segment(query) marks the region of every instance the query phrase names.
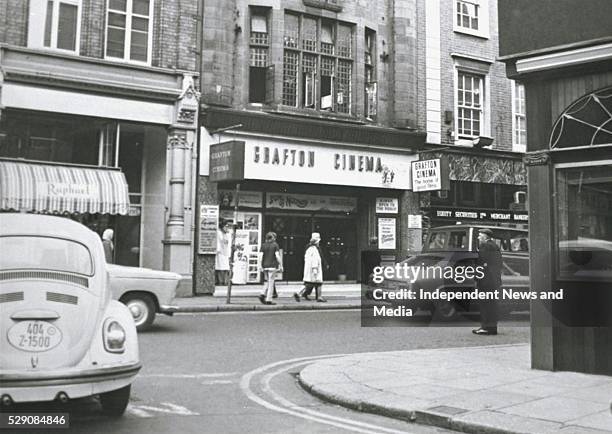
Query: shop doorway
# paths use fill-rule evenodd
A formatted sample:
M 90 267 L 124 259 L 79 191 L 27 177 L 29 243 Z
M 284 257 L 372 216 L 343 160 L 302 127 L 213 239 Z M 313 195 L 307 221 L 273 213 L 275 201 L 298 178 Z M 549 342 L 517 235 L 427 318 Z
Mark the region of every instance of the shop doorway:
M 276 214 L 267 214 L 265 220 L 265 232 L 272 231 L 277 233 L 277 241 L 283 252 L 284 271 L 282 280 L 293 281 L 301 281 L 303 277 L 304 254 L 312 232 L 320 232 L 322 240 L 320 246 L 329 268 L 324 271 L 324 279 L 330 281 L 355 280 L 357 273 L 357 238 L 356 221 L 353 217 L 339 216 L 320 216 Z

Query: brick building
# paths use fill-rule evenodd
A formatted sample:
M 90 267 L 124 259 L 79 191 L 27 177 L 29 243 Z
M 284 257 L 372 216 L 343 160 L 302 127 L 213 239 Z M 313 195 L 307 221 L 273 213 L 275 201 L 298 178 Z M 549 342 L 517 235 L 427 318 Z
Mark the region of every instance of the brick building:
M 521 159 L 526 143 L 524 92 L 523 86 L 506 78 L 504 64 L 498 61 L 497 0 L 418 0 L 417 4 L 418 34 L 417 56 L 418 60 L 418 129 L 427 132 L 427 144 L 434 149 L 440 145 L 446 149 L 423 154 L 421 158 L 445 155 L 449 159 L 451 187 L 447 193 L 422 195 L 422 208 L 429 224 L 436 225 L 470 221 L 491 224 L 526 224 L 525 204 L 526 176 Z M 485 218 L 464 218 L 457 215 L 481 215 L 476 211 L 484 211 Z M 506 215 L 507 219 L 491 220 L 490 215 Z
M 100 233 L 108 227 L 115 229 L 115 263 L 176 271 L 182 274 L 189 293 L 192 270 L 192 205 L 194 193 L 196 126 L 198 112 L 196 37 L 198 2 L 135 0 L 111 0 L 104 2 L 89 0 L 9 0 L 0 3 L 0 169 L 4 181 L 0 193 L 1 210 L 63 214 L 82 222 Z

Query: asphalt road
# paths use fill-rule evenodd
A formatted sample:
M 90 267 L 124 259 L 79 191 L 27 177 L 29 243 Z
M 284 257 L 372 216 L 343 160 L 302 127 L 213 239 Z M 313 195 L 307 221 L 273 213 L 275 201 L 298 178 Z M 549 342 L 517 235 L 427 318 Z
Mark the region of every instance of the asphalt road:
M 453 327 L 360 328 L 359 311 L 295 311 L 291 312 L 267 312 L 179 315 L 172 318 L 158 317 L 152 331 L 139 335 L 141 356 L 144 367 L 132 387 L 132 399 L 125 416 L 115 420 L 101 416 L 98 402 L 92 399 L 71 403 L 71 433 L 245 433 L 313 433 L 384 432 L 439 433 L 448 431 L 430 427 L 423 427 L 374 415 L 358 413 L 319 401 L 301 389 L 294 378 L 302 367 L 320 356 L 364 352 L 483 345 L 483 337 L 473 335 L 470 330 L 476 325 L 468 321 Z M 528 341 L 529 331 L 525 319 L 513 318 L 511 322 L 503 324 L 497 337 L 487 337 L 487 344 L 523 343 Z

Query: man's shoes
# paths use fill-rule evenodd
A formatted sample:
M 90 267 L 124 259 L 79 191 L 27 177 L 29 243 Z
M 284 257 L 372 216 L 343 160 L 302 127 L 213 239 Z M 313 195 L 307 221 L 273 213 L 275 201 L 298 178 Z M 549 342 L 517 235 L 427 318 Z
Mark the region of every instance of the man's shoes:
M 481 326 L 481 328 L 473 330 L 471 332 L 477 335 L 497 335 L 497 329 L 495 328 L 482 328 Z
M 327 302 L 327 300 L 321 297 L 320 297 L 315 300 L 318 302 Z
M 262 294 L 261 293 L 258 297 L 259 301 L 263 304 L 267 304 L 266 299 L 265 301 L 265 296 Z
M 293 295 L 293 296 L 296 301 L 296 302 L 300 302 L 301 301 L 300 296 L 296 291 Z
M 271 301 L 265 301 L 265 304 L 268 305 L 275 305 L 277 304 Z

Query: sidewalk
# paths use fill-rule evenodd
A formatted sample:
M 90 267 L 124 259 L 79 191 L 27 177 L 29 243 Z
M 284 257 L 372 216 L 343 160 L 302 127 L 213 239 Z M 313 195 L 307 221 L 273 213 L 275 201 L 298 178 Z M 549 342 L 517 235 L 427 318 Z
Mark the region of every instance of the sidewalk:
M 612 377 L 568 372 L 552 372 L 529 369 L 529 345 L 515 345 L 355 354 L 313 363 L 300 372 L 299 382 L 312 393 L 326 400 L 356 409 L 469 433 L 542 433 L 593 434 L 612 433 L 612 417 L 610 406 L 612 399 Z
M 317 310 L 342 309 L 358 309 L 361 305 L 360 295 L 361 289 L 361 284 L 340 284 L 326 283 L 323 287 L 323 296 L 327 301 L 327 303 L 303 300 L 298 303 L 293 297 L 293 293 L 301 290 L 302 284 L 295 284 L 277 283 L 278 298 L 273 300 L 276 305 L 262 305 L 257 297 L 261 292 L 261 285 L 240 285 L 232 287 L 231 304 L 226 304 L 227 287 L 216 286 L 214 295 L 200 295 L 192 297 L 175 298 L 174 303 L 178 308 L 178 313 L 188 313 L 234 311 L 240 311 Z

